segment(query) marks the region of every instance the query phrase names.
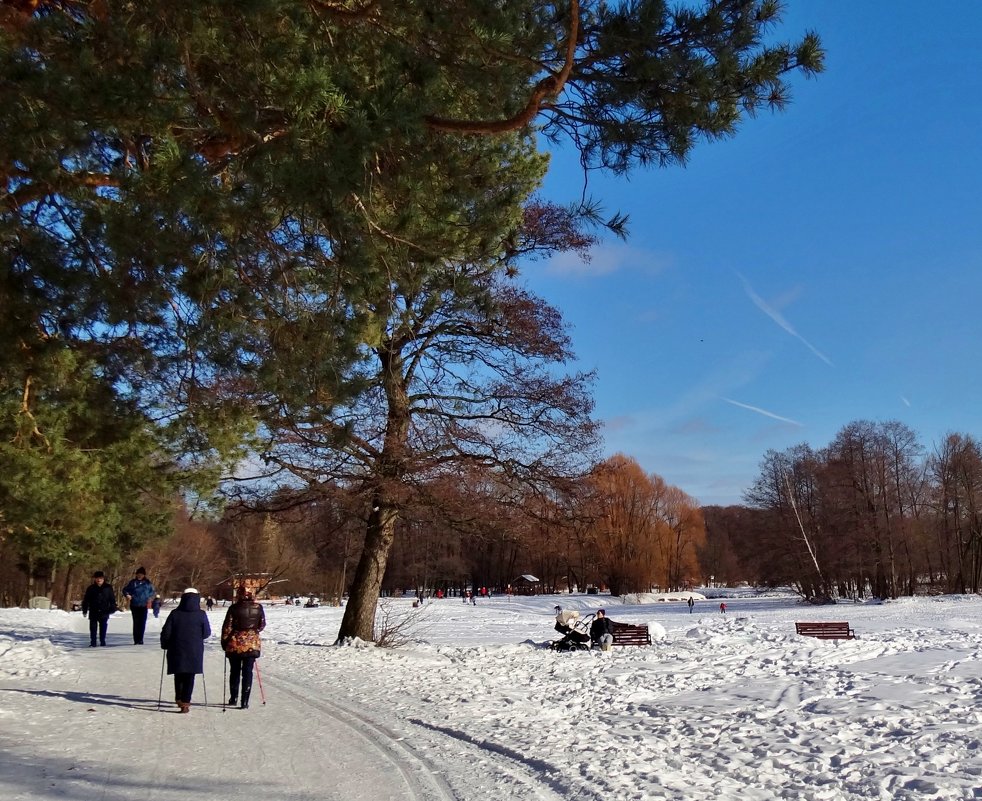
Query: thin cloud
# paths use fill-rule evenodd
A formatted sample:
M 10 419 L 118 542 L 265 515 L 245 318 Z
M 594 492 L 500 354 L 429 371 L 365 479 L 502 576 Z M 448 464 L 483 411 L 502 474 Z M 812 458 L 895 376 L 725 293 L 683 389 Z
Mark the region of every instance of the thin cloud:
M 788 333 L 799 340 L 820 359 L 830 366 L 834 366 L 832 361 L 797 332 L 794 328 L 783 316 L 779 311 L 770 305 L 754 291 L 748 280 L 738 273 L 737 274 L 743 284 L 745 292 L 755 305 L 783 329 Z
M 618 243 L 601 243 L 590 250 L 588 259 L 584 260 L 579 254 L 572 252 L 559 253 L 550 258 L 546 267 L 547 272 L 552 275 L 580 277 L 599 277 L 611 274 L 624 269 L 646 269 L 657 273 L 666 265 L 666 259 L 644 250 Z
M 777 414 L 759 407 L 754 406 L 743 403 L 724 397 L 723 400 L 737 407 L 752 411 L 759 414 L 773 419 L 800 427 L 804 427 L 803 424 L 797 421 Z
M 604 427 L 607 432 L 619 432 L 630 428 L 636 425 L 636 421 L 632 416 L 626 415 L 621 415 L 609 419 L 603 422 Z
M 903 395 L 899 397 L 906 407 L 911 407 L 911 404 L 909 400 Z

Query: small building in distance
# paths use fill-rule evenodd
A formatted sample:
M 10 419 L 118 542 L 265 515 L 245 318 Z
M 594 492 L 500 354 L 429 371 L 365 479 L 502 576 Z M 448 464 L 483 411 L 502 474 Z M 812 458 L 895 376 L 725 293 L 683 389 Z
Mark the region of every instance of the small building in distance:
M 521 595 L 533 595 L 542 594 L 541 581 L 533 575 L 529 574 L 524 574 L 513 580 L 511 587 L 514 594 Z
M 267 596 L 265 590 L 271 582 L 272 575 L 268 573 L 244 573 L 233 575 L 216 585 L 213 595 L 215 599 L 230 601 L 234 600 L 239 587 L 245 587 L 258 601 Z

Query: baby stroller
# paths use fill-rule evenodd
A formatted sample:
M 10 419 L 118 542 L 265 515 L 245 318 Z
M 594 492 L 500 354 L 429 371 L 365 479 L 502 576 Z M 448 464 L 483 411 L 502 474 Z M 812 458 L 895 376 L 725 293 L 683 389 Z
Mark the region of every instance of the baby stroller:
M 572 627 L 564 627 L 557 623 L 556 630 L 563 634 L 562 639 L 551 642 L 550 649 L 560 651 L 589 650 L 591 646 L 590 629 L 590 624 L 594 615 L 592 614 L 584 618 L 574 620 Z

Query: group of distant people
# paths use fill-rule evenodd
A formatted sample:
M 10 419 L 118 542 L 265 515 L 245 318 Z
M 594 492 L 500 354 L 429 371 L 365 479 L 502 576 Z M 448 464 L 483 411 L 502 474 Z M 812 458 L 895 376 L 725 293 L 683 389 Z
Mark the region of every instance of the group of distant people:
M 203 673 L 204 642 L 212 633 L 207 613 L 201 608 L 201 594 L 192 586 L 183 592 L 176 608 L 170 612 L 161 629 L 160 643 L 165 655 L 168 676 L 173 674 L 175 701 L 181 713 L 189 713 L 196 675 Z M 255 662 L 261 655 L 261 634 L 266 624 L 264 609 L 255 599 L 253 592 L 244 586 L 239 586 L 235 602 L 228 609 L 221 630 L 221 646 L 229 663 L 229 705 L 249 708 Z M 107 582 L 103 571 L 96 571 L 82 599 L 81 612 L 89 621 L 90 647 L 105 646 L 109 619 L 118 610 L 115 591 Z M 148 611 L 158 618 L 161 602 L 143 567 L 138 567 L 134 578 L 124 586 L 123 595 L 129 602 L 133 626 L 133 641 L 135 645 L 143 645 Z M 215 602 L 207 595 L 207 608 L 210 612 Z
M 96 571 L 93 575 L 93 581 L 84 594 L 81 606 L 83 617 L 89 617 L 90 647 L 105 646 L 109 618 L 118 610 L 115 591 L 106 581 L 103 571 Z M 129 602 L 132 619 L 133 644 L 143 645 L 148 611 L 152 609 L 154 617 L 158 617 L 161 603 L 153 585 L 149 580 L 143 567 L 138 567 L 135 573 L 135 577 L 127 583 L 123 589 L 123 595 Z

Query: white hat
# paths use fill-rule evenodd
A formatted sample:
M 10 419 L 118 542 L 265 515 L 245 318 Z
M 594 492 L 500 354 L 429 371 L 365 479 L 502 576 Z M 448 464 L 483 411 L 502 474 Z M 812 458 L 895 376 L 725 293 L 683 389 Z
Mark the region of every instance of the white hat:
M 184 590 L 184 594 L 199 594 L 198 590 L 194 588 L 188 588 Z

